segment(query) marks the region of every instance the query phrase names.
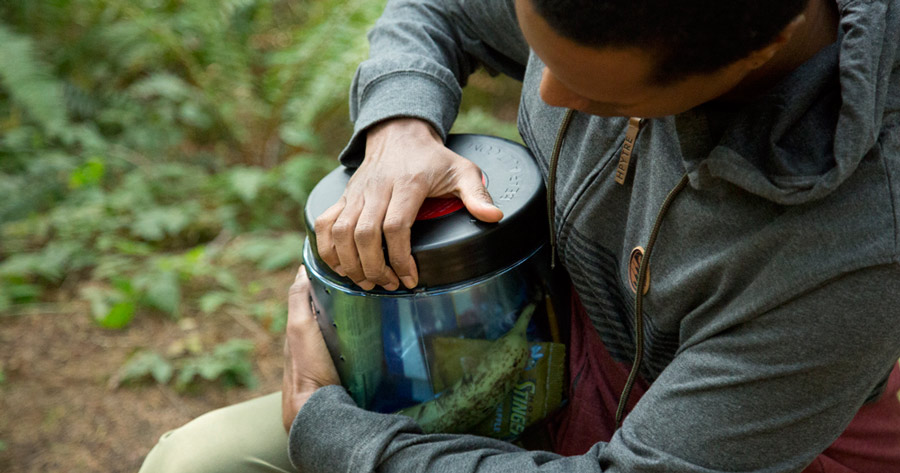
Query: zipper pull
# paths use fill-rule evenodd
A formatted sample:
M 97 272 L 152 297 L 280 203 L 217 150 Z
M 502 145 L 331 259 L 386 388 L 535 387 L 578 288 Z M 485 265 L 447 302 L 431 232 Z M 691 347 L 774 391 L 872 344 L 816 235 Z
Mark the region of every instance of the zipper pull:
M 615 177 L 615 182 L 623 186 L 627 177 L 635 141 L 643 121 L 640 117 L 630 117 L 625 139 L 617 166 Z

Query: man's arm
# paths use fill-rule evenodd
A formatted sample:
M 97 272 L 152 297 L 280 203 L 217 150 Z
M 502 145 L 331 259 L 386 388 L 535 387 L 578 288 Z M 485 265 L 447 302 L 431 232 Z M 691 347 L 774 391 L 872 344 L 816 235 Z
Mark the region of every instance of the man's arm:
M 341 156 L 342 164 L 357 167 L 363 156 L 365 133 L 375 123 L 396 117 L 414 117 L 428 122 L 444 140 L 457 116 L 463 88 L 470 76 L 480 65 L 521 80 L 530 50 L 520 32 L 511 0 L 393 0 L 388 2 L 384 13 L 369 34 L 370 57 L 359 66 L 351 86 L 350 111 L 355 127 L 353 137 Z
M 355 132 L 341 160 L 349 166 L 359 166 L 340 200 L 315 221 L 318 254 L 335 271 L 348 277 L 366 291 L 378 285 L 394 291 L 402 284 L 408 288 L 417 286 L 417 269 L 410 250 L 410 229 L 424 198 L 451 195 L 459 197 L 471 214 L 482 221 L 497 222 L 503 213 L 494 206 L 482 183 L 480 170 L 474 164 L 444 147 L 446 135 L 456 117 L 461 95 L 461 86 L 480 64 L 517 77 L 522 75 L 529 50 L 518 28 L 511 1 L 505 0 L 467 2 L 460 0 L 396 0 L 389 3 L 384 14 L 370 34 L 370 58 L 359 67 L 351 91 L 351 115 L 355 122 Z M 382 235 L 387 243 L 390 265 L 386 264 L 382 247 Z
M 727 472 L 799 472 L 836 439 L 900 355 L 900 329 L 896 308 L 900 302 L 900 267 L 889 265 L 861 270 L 808 291 L 783 305 L 740 324 L 718 327 L 715 333 L 687 344 L 642 398 L 609 443 L 599 443 L 583 456 L 562 457 L 546 452 L 529 452 L 497 440 L 461 435 L 424 435 L 408 417 L 371 413 L 357 408 L 342 388 L 334 386 L 318 389 L 297 415 L 290 431 L 290 458 L 304 472 L 498 472 Z

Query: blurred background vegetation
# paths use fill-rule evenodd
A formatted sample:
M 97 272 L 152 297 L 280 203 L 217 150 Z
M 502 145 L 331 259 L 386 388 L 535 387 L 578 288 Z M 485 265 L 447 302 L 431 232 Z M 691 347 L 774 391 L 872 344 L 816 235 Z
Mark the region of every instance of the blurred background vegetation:
M 225 385 L 255 386 L 254 342 L 238 337 L 208 343 L 192 329 L 206 319 L 245 327 L 247 333 L 280 334 L 286 317 L 285 286 L 299 262 L 304 235 L 301 209 L 312 186 L 333 167 L 352 130 L 347 111 L 347 91 L 355 66 L 368 55 L 365 34 L 383 9 L 384 0 L 5 0 L 0 3 L 0 324 L 48 313 L 87 318 L 92 329 L 119 333 L 143 329 L 147 343 L 133 342 L 112 372 L 99 374 L 109 387 L 160 385 L 178 394 Z M 482 72 L 472 79 L 456 130 L 494 134 L 517 139 L 514 122 L 518 85 L 511 81 L 495 81 Z M 9 390 L 22 366 L 9 366 L 17 336 L 11 334 L 0 362 L 0 387 Z M 165 325 L 137 325 L 141 318 L 161 320 L 191 334 L 162 345 L 150 340 Z M 11 442 L 0 429 L 0 453 Z
M 297 267 L 303 238 L 302 206 L 311 187 L 332 167 L 352 128 L 347 117 L 347 89 L 355 67 L 368 54 L 365 33 L 383 9 L 383 0 L 316 1 L 292 0 L 6 0 L 0 4 L 0 278 L 0 312 L 25 313 L 35 305 L 83 300 L 97 324 L 110 329 L 126 328 L 135 317 L 153 314 L 177 319 L 187 314 L 233 311 L 274 333 L 282 329 L 286 311 L 283 301 L 262 290 L 261 274 Z M 514 137 L 514 86 L 493 84 L 481 76 L 468 98 L 457 129 Z M 151 374 L 158 381 L 188 385 L 195 374 L 250 384 L 253 374 L 233 362 L 230 370 L 196 370 L 188 359 L 177 366 L 157 353 L 135 358 L 124 379 Z M 241 360 L 248 346 L 232 342 L 205 356 Z

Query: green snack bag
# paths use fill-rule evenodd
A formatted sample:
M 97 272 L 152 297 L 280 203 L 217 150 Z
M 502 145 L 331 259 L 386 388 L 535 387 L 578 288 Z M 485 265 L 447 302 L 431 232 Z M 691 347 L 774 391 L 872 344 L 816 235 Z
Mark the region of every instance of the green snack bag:
M 565 345 L 551 342 L 530 342 L 528 360 L 512 389 L 492 411 L 489 415 L 467 433 L 513 441 L 526 427 L 542 419 L 558 408 L 562 400 L 565 360 Z M 432 342 L 433 355 L 431 369 L 434 391 L 440 392 L 471 372 L 485 356 L 490 356 L 491 342 L 486 340 L 435 337 Z

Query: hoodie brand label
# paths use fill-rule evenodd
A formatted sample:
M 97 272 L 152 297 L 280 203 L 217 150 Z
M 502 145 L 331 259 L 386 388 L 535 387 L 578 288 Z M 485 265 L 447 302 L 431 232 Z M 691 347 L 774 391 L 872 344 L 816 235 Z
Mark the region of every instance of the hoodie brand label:
M 629 284 L 632 291 L 636 294 L 638 285 L 639 271 L 642 259 L 643 259 L 645 249 L 639 246 L 633 249 L 629 258 L 628 271 Z M 650 271 L 648 266 L 646 276 L 642 292 L 644 295 L 648 292 L 650 284 Z
M 629 169 L 635 141 L 640 128 L 641 122 L 641 118 L 632 117 L 629 121 L 625 139 L 623 143 L 622 150 L 617 166 L 615 176 L 615 182 L 621 185 L 625 183 Z

